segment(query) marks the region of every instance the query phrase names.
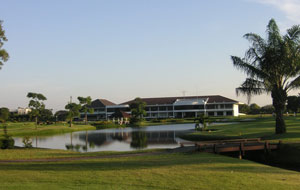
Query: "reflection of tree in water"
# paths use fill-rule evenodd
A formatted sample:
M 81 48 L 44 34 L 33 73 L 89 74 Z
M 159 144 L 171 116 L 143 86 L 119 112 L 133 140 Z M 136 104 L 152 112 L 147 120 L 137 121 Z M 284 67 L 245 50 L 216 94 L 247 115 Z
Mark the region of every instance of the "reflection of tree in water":
M 67 150 L 72 150 L 79 151 L 81 147 L 84 147 L 82 145 L 78 144 L 74 145 L 70 144 L 66 144 L 65 146 Z
M 132 132 L 132 141 L 130 145 L 132 148 L 141 149 L 146 148 L 147 146 L 147 137 L 146 132 L 142 131 L 134 131 L 136 132 Z

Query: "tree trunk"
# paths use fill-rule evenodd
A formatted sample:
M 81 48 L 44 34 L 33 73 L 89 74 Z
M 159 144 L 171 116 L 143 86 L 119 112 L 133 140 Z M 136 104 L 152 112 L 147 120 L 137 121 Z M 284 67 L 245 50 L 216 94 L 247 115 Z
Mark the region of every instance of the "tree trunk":
M 87 113 L 85 113 L 85 124 L 86 126 L 88 122 L 87 121 Z
M 72 117 L 70 120 L 70 127 L 72 127 Z
M 35 124 L 37 130 L 38 121 L 38 117 L 36 115 L 35 120 Z
M 285 105 L 287 98 L 287 94 L 285 90 L 281 89 L 275 89 L 277 90 L 273 90 L 272 93 L 273 105 L 275 109 L 276 119 L 276 124 L 275 133 L 277 134 L 281 134 L 286 133 L 286 127 L 285 122 L 283 117 L 283 113 L 284 111 Z

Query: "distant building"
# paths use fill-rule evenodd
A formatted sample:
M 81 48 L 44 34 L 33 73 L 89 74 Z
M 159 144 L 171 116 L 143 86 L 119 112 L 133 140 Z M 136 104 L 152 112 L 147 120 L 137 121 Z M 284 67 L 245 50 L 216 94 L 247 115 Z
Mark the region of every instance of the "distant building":
M 17 109 L 10 111 L 19 115 L 28 115 L 31 111 L 31 109 L 29 108 L 24 108 L 18 107 Z
M 198 96 L 176 97 L 147 98 L 141 98 L 146 104 L 146 114 L 145 118 L 177 118 L 196 117 L 201 114 L 205 114 L 209 116 L 238 116 L 239 112 L 238 108 L 239 102 L 219 95 L 212 96 Z M 92 102 L 91 107 L 95 109 L 93 114 L 88 114 L 88 120 L 106 120 L 116 113 L 120 111 L 124 113 L 130 114 L 130 110 L 129 105 L 135 100 L 131 100 L 118 105 L 114 103 L 104 99 L 97 99 Z

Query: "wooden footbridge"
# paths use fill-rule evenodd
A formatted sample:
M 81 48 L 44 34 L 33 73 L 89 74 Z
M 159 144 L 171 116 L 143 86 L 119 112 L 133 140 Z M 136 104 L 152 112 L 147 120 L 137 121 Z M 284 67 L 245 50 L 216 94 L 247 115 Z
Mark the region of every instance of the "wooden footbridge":
M 275 143 L 273 142 L 271 143 L 267 141 L 263 141 L 259 138 L 254 138 L 250 139 L 236 139 L 230 140 L 210 141 L 188 142 L 184 142 L 180 143 L 181 147 L 188 146 L 192 146 L 194 145 L 196 150 L 202 152 L 214 153 L 219 154 L 217 153 L 235 152 L 239 152 L 239 158 L 241 159 L 243 155 L 244 157 L 246 151 L 264 150 L 267 153 L 273 150 L 279 149 L 281 142 Z

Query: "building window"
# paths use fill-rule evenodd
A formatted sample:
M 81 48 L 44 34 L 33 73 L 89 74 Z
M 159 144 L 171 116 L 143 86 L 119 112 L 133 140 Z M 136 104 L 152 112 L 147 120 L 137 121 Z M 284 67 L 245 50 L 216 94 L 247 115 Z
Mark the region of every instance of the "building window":
M 167 107 L 165 106 L 160 106 L 159 109 L 159 111 L 166 111 L 167 109 Z
M 210 116 L 214 116 L 214 112 L 208 112 L 209 117 Z
M 225 108 L 228 109 L 232 109 L 233 107 L 233 105 L 231 104 L 225 104 Z
M 226 114 L 228 116 L 232 116 L 233 114 L 233 112 L 231 111 L 227 111 Z
M 223 112 L 217 112 L 217 116 L 223 116 Z
M 158 109 L 158 107 L 151 107 L 151 111 L 157 111 Z

